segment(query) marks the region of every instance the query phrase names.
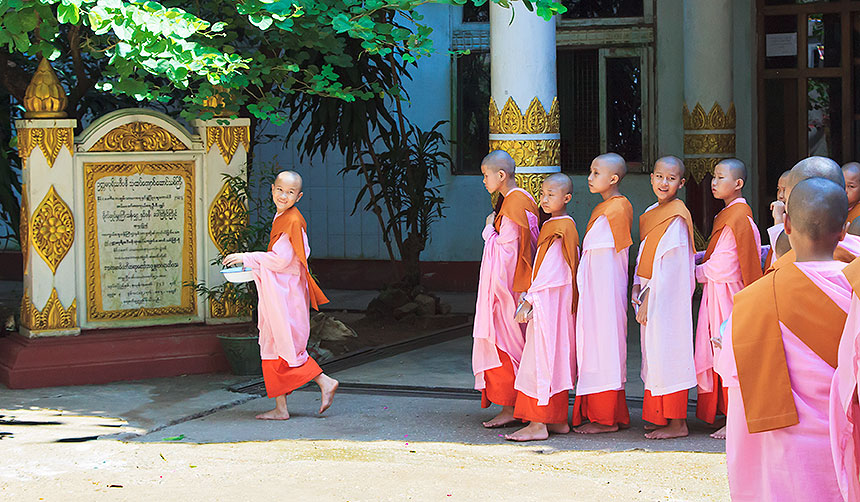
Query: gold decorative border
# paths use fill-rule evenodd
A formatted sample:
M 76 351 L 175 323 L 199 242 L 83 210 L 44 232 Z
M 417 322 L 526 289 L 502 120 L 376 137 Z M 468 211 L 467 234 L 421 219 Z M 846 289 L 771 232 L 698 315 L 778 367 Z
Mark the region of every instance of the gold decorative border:
M 135 319 L 176 315 L 194 315 L 197 310 L 194 289 L 186 285 L 193 283 L 196 277 L 196 263 L 194 166 L 194 161 L 172 162 L 143 162 L 84 163 L 85 246 L 87 303 L 87 320 L 110 320 Z M 182 274 L 182 293 L 180 305 L 151 308 L 141 308 L 106 311 L 102 310 L 101 278 L 98 245 L 98 234 L 96 214 L 95 182 L 106 176 L 127 176 L 132 174 L 142 174 L 159 175 L 170 174 L 182 176 L 185 182 L 184 239 Z
M 221 295 L 217 298 L 210 298 L 210 316 L 213 318 L 224 318 L 247 317 L 251 315 L 251 309 L 249 305 L 242 305 L 236 299 L 235 284 L 227 283 Z
M 709 157 L 705 158 L 685 158 L 684 163 L 688 172 L 697 183 L 701 183 L 701 182 L 707 174 L 713 175 L 714 168 L 720 161 L 725 160 L 725 157 L 722 158 Z
M 70 209 L 57 193 L 52 184 L 50 189 L 33 213 L 29 237 L 35 250 L 44 260 L 55 275 L 58 266 L 73 245 L 75 228 L 74 217 Z
M 510 154 L 515 162 L 516 166 L 528 167 L 537 166 L 560 166 L 560 140 L 489 140 L 490 151 L 499 150 L 503 150 Z
M 722 154 L 733 155 L 735 151 L 736 138 L 734 133 L 719 134 L 713 133 L 707 134 L 684 134 L 684 154 Z
M 532 194 L 536 201 L 540 201 L 540 189 L 543 182 L 551 173 L 516 173 L 515 177 L 518 186 Z
M 554 97 L 548 112 L 537 97 L 533 98 L 526 112 L 522 113 L 520 108 L 512 97 L 508 99 L 500 112 L 492 96 L 489 105 L 489 122 L 490 134 L 531 134 L 560 133 L 559 118 L 559 105 L 556 97 Z
M 181 141 L 168 131 L 154 124 L 147 122 L 138 121 L 119 126 L 110 131 L 98 140 L 88 151 L 93 152 L 120 152 L 143 151 L 177 151 L 189 149 Z
M 207 153 L 216 142 L 226 165 L 230 163 L 239 145 L 242 144 L 246 152 L 249 152 L 250 142 L 250 130 L 249 126 L 211 126 L 206 128 L 207 145 L 206 148 Z
M 30 243 L 30 227 L 29 223 L 30 219 L 29 210 L 29 205 L 27 193 L 27 188 L 26 184 L 22 186 L 21 193 L 21 201 L 19 225 L 19 230 L 20 244 L 22 255 L 24 272 L 27 273 L 29 261 L 28 262 Z
M 689 130 L 706 130 L 735 129 L 736 125 L 736 113 L 734 104 L 730 102 L 728 111 L 724 113 L 722 107 L 716 102 L 707 114 L 701 104 L 697 102 L 691 114 L 686 104 L 683 105 L 683 121 L 684 129 Z
M 248 212 L 229 183 L 225 183 L 214 199 L 210 207 L 208 215 L 208 228 L 210 237 L 221 254 L 226 254 L 237 251 L 235 241 L 231 242 L 229 237 L 237 235 L 248 223 Z
M 64 145 L 71 155 L 73 151 L 73 140 L 74 136 L 72 128 L 21 128 L 17 130 L 18 138 L 18 148 L 19 156 L 23 159 L 28 159 L 36 147 L 40 148 L 48 161 L 49 167 L 53 167 L 55 161 Z
M 76 307 L 76 299 L 74 299 L 68 309 L 64 308 L 58 298 L 57 288 L 53 288 L 44 308 L 40 310 L 31 302 L 28 290 L 24 293 L 21 304 L 21 311 L 20 316 L 22 326 L 31 330 L 37 330 L 41 331 L 45 330 L 68 329 L 77 328 Z

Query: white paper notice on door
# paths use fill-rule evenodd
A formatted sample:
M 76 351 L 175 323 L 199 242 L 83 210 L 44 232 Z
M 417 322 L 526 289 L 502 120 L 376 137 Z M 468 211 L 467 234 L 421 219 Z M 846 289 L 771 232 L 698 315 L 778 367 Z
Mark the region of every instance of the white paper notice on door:
M 769 57 L 792 56 L 796 56 L 798 52 L 797 47 L 797 33 L 778 33 L 774 34 L 766 34 L 766 56 Z

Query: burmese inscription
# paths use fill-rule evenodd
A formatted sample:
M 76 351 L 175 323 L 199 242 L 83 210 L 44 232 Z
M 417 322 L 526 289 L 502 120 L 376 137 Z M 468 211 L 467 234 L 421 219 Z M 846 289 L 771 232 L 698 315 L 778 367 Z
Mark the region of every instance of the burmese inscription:
M 160 162 L 84 163 L 86 218 L 86 251 L 88 320 L 120 320 L 161 316 L 194 314 L 197 310 L 193 289 L 187 286 L 195 279 L 194 204 L 194 162 Z

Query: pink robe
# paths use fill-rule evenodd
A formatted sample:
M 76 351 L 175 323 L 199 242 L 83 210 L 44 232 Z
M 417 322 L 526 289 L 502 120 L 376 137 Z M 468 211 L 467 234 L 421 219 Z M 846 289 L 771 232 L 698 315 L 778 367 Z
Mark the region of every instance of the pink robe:
M 857 400 L 857 391 L 860 380 L 860 300 L 855 292 L 850 301 L 850 306 L 839 348 L 838 365 L 831 384 L 830 395 L 830 443 L 839 485 L 843 499 L 847 502 L 860 500 L 860 427 L 860 405 Z
M 272 251 L 243 253 L 244 266 L 252 269 L 259 297 L 258 316 L 259 339 L 261 359 L 268 360 L 284 359 L 290 367 L 299 367 L 309 359 L 306 349 L 309 336 L 309 298 L 304 268 L 293 250 L 289 238 L 286 234 L 282 234 L 272 247 Z M 307 235 L 302 231 L 306 256 L 310 256 Z
M 573 293 L 571 269 L 563 255 L 561 239 L 556 239 L 550 245 L 538 272 L 532 278 L 532 283 L 524 299 L 533 306 L 533 317 L 527 324 L 525 344 L 514 387 L 527 396 L 537 400 L 539 406 L 546 406 L 551 396 L 563 391 L 573 389 L 576 369 L 574 325 L 575 315 L 571 312 Z M 566 218 L 570 216 L 563 216 L 550 219 Z
M 693 357 L 692 297 L 695 287 L 694 269 L 695 263 L 686 223 L 682 217 L 675 217 L 667 228 L 657 247 L 653 263 L 652 279 L 646 279 L 634 274 L 634 284 L 640 284 L 642 291 L 649 289 L 647 324 L 640 327 L 642 359 L 641 376 L 647 390 L 654 396 L 666 395 L 696 386 L 696 375 Z M 640 244 L 636 267 L 637 273 L 642 250 L 649 236 Z M 647 209 L 655 208 L 656 203 Z
M 845 238 L 838 243 L 838 247 L 840 247 L 844 249 L 850 253 L 855 256 L 860 256 L 860 237 L 852 234 L 846 234 Z
M 525 342 L 525 328 L 514 320 L 514 315 L 520 295 L 513 291 L 513 282 L 518 258 L 519 226 L 508 218 L 503 216 L 498 234 L 492 224 L 486 225 L 482 233 L 485 242 L 481 265 L 473 331 L 474 338 L 472 359 L 476 390 L 485 389 L 484 371 L 501 366 L 497 348 L 503 351 L 509 356 L 516 372 L 520 362 Z M 527 211 L 531 235 L 532 251 L 536 246 L 537 237 L 539 232 L 537 216 Z
M 715 359 L 719 357 L 720 349 L 714 347 L 710 341 L 713 335 L 717 333 L 722 323 L 729 317 L 733 304 L 733 296 L 744 287 L 735 238 L 731 228 L 727 225 L 721 231 L 714 251 L 708 260 L 695 268 L 696 281 L 703 284 L 703 291 L 696 330 L 695 351 L 695 365 L 699 391 L 706 393 L 713 391 L 713 369 Z M 757 249 L 761 247 L 759 232 L 753 220 L 748 218 L 752 227 Z M 743 198 L 733 200 L 729 205 L 745 202 Z
M 789 376 L 799 421 L 796 425 L 775 430 L 750 434 L 747 425 L 732 344 L 732 321 L 730 317 L 722 336 L 722 353 L 715 367 L 729 391 L 726 447 L 729 485 L 732 502 L 789 501 L 802 501 L 829 502 L 842 500 L 838 485 L 830 448 L 828 416 L 830 390 L 834 369 L 819 357 L 782 324 L 780 324 Z M 850 302 L 851 288 L 841 271 L 845 263 L 832 262 L 803 262 L 795 264 L 804 273 L 841 308 L 847 311 Z
M 616 253 L 614 238 L 606 215 L 600 215 L 585 236 L 582 245 L 582 257 L 577 273 L 577 281 L 580 294 L 578 303 L 576 321 L 576 365 L 578 372 L 576 390 L 577 396 L 609 391 L 623 390 L 626 380 L 627 292 L 629 247 Z

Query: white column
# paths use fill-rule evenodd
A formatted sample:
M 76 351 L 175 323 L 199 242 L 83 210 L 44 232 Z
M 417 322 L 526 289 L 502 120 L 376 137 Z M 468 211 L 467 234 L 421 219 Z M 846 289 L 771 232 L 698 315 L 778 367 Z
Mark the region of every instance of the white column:
M 247 181 L 247 160 L 250 143 L 250 119 L 244 118 L 233 119 L 217 118 L 204 121 L 195 121 L 194 125 L 204 144 L 203 194 L 207 232 L 204 241 L 204 276 L 207 287 L 212 288 L 225 282 L 220 272 L 221 266 L 211 264 L 216 257 L 242 250 L 233 248 L 228 236 L 247 223 L 247 209 L 225 180 L 224 175 L 243 177 Z M 247 320 L 249 313 L 230 300 L 229 297 L 209 300 L 205 310 L 206 323 L 227 323 Z
M 517 163 L 517 180 L 519 185 L 537 195 L 541 182 L 547 174 L 560 171 L 560 142 L 556 76 L 556 19 L 547 21 L 526 9 L 522 2 L 511 2 L 509 9 L 490 2 L 491 89 L 489 150 L 506 150 Z
M 712 174 L 714 166 L 722 159 L 735 156 L 735 110 L 733 101 L 732 48 L 732 0 L 684 0 L 684 73 L 685 85 L 684 100 L 684 160 L 689 173 L 698 184 L 708 174 Z

